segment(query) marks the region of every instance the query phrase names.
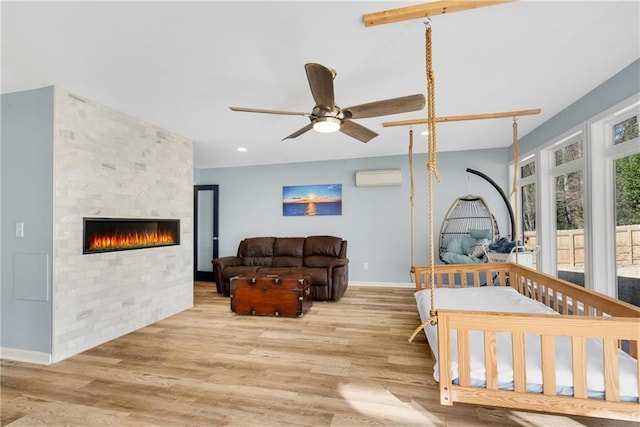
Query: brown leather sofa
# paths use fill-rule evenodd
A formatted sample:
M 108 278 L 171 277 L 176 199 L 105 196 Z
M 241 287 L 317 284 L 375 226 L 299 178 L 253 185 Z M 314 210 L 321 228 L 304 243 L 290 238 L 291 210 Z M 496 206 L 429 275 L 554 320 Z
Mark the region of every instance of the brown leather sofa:
M 348 283 L 347 241 L 335 236 L 311 236 L 306 237 L 258 237 L 246 238 L 240 242 L 236 256 L 223 257 L 212 260 L 215 280 L 218 293 L 229 296 L 230 292 L 230 281 L 232 277 L 248 273 L 257 272 L 268 274 L 279 274 L 293 272 L 306 273 L 312 275 L 312 292 L 314 300 L 327 300 L 338 301 L 345 293 Z

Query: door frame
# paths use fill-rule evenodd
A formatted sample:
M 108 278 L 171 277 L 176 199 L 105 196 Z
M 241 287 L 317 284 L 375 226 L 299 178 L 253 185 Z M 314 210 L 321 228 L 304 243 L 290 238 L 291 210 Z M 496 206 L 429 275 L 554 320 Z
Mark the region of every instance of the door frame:
M 212 221 L 213 239 L 212 243 L 213 247 L 213 257 L 214 259 L 218 257 L 218 250 L 219 246 L 218 241 L 219 211 L 219 185 L 194 185 L 194 225 L 194 236 L 193 240 L 194 244 L 194 260 L 193 264 L 194 280 L 203 281 L 215 281 L 213 271 L 198 271 L 198 213 L 199 191 L 213 191 L 213 216 Z

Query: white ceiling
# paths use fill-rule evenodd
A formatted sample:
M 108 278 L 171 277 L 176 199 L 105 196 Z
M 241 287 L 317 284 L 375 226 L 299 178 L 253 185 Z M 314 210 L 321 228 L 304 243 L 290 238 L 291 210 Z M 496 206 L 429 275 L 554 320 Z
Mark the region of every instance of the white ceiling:
M 357 121 L 381 134 L 366 145 L 343 134 L 318 134 L 312 131 L 292 140 L 280 140 L 308 123 L 305 117 L 232 112 L 230 106 L 310 112 L 314 106 L 303 65 L 314 61 L 336 69 L 336 101 L 341 107 L 417 93 L 426 94 L 425 63 L 425 26 L 422 19 L 365 28 L 362 15 L 424 2 L 357 1 L 61 2 L 2 2 L 2 94 L 55 84 L 83 97 L 111 107 L 194 140 L 194 163 L 197 168 L 266 164 L 407 154 L 409 127 L 382 127 L 382 122 L 426 117 L 426 110 Z M 436 116 L 442 116 L 543 108 L 539 115 L 518 118 L 521 137 L 640 57 L 640 1 L 522 1 L 432 17 L 436 105 Z M 511 145 L 511 118 L 437 124 L 438 151 L 501 147 Z M 415 152 L 426 152 L 426 137 L 417 136 Z M 248 153 L 237 152 L 236 147 L 247 147 Z

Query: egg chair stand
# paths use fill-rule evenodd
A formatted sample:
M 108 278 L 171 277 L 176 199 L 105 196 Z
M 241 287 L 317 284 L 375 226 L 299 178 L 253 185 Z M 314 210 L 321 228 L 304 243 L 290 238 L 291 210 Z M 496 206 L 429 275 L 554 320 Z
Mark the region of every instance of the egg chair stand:
M 509 237 L 513 239 L 516 235 L 515 224 L 515 218 L 513 209 L 509 201 L 507 196 L 500 186 L 492 179 L 488 176 L 482 172 L 467 168 L 466 172 L 474 174 L 484 179 L 495 188 L 500 195 L 505 204 L 508 211 L 510 221 L 511 229 L 511 233 Z

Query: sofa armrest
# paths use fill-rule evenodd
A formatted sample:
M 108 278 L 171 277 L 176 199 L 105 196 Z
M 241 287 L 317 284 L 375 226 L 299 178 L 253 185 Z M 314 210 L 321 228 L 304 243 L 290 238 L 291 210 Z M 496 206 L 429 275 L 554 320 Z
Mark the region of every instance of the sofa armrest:
M 228 256 L 226 257 L 216 258 L 211 261 L 213 266 L 214 279 L 216 283 L 217 292 L 220 294 L 225 294 L 229 292 L 225 285 L 223 277 L 222 272 L 226 267 L 237 266 L 242 265 L 242 261 L 239 257 L 235 256 Z
M 332 261 L 327 265 L 327 269 L 328 285 L 330 289 L 330 300 L 338 301 L 344 294 L 348 285 L 348 266 L 349 260 L 346 258 L 340 258 Z
M 347 258 L 340 258 L 332 261 L 327 265 L 327 267 L 330 273 L 328 274 L 331 274 L 331 270 L 335 268 L 348 265 L 349 261 Z
M 216 266 L 222 270 L 226 267 L 234 266 L 238 266 L 242 265 L 242 260 L 236 256 L 229 256 L 225 257 L 217 258 L 213 260 L 212 259 L 212 263 L 215 270 Z

